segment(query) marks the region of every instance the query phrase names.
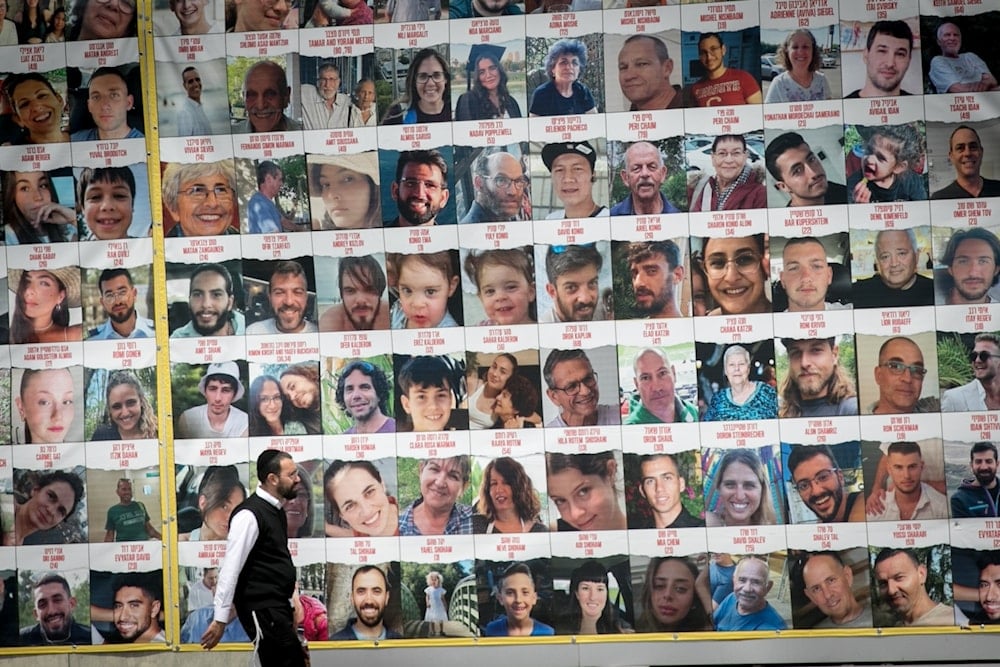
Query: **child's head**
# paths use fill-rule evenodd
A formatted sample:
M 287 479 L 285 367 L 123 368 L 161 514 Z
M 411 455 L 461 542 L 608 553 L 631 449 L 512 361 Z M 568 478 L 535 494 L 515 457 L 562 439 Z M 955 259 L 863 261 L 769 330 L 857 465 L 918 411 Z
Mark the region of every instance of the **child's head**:
M 515 562 L 505 570 L 498 586 L 497 595 L 498 601 L 504 608 L 509 623 L 523 623 L 529 618 L 534 607 L 537 602 L 537 593 L 530 568 L 525 563 Z
M 920 141 L 915 129 L 908 125 L 878 127 L 871 134 L 866 145 L 866 153 L 862 167 L 864 178 L 884 185 L 891 184 L 895 177 L 905 172 L 919 159 L 920 149 Z
M 436 571 L 430 571 L 426 576 L 426 582 L 428 586 L 437 587 L 441 586 L 442 580 L 441 575 Z
M 459 283 L 459 279 L 452 256 L 452 250 L 426 254 L 394 254 L 392 259 L 397 273 L 397 282 L 400 304 L 407 321 L 407 329 L 437 327 L 448 313 L 448 300 L 454 293 Z
M 466 258 L 464 265 L 465 272 L 475 284 L 486 315 L 491 322 L 502 325 L 532 323 L 536 321 L 534 268 L 530 249 L 515 248 L 470 252 Z
M 398 379 L 401 404 L 404 410 L 411 418 L 413 432 L 444 431 L 450 419 L 454 401 L 451 382 L 451 369 L 440 357 L 430 356 L 416 356 L 406 362 L 400 371 Z

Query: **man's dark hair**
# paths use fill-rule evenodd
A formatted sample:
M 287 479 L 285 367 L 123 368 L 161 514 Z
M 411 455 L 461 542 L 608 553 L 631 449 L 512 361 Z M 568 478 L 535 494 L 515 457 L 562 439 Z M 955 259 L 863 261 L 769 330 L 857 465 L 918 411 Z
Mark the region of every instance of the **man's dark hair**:
M 226 292 L 228 296 L 233 296 L 234 285 L 232 277 L 229 271 L 224 265 L 216 263 L 207 263 L 197 266 L 190 276 L 189 283 L 189 295 L 190 293 L 190 287 L 201 273 L 212 272 L 221 276 L 224 280 Z
M 413 150 L 401 152 L 396 165 L 395 180 L 398 185 L 402 177 L 402 173 L 406 165 L 411 163 L 431 167 L 435 167 L 440 170 L 442 178 L 442 187 L 447 189 L 447 181 L 448 167 L 447 163 L 440 152 L 436 150 Z
M 195 71 L 198 69 L 194 66 L 192 65 L 187 67 L 182 70 L 182 79 L 183 81 L 183 76 L 187 73 L 191 71 Z
M 281 450 L 275 449 L 266 449 L 259 455 L 256 463 L 258 479 L 262 484 L 266 479 L 269 474 L 280 475 L 282 461 L 287 459 L 292 460 L 291 455 Z
M 942 258 L 942 263 L 951 268 L 958 247 L 961 242 L 969 239 L 982 241 L 988 244 L 992 250 L 995 266 L 1000 267 L 1000 239 L 991 231 L 983 227 L 960 228 L 954 232 L 949 239 Z M 1000 274 L 994 276 L 991 284 L 996 285 L 1000 279 Z
M 890 444 L 887 450 L 887 455 L 892 454 L 899 454 L 903 455 L 916 454 L 922 457 L 921 448 L 917 442 L 909 441 L 898 441 Z
M 263 183 L 267 175 L 274 177 L 281 175 L 282 171 L 280 167 L 274 162 L 270 160 L 263 160 L 256 166 L 256 178 L 258 187 L 263 184 Z
M 663 255 L 671 271 L 681 264 L 681 255 L 680 250 L 676 243 L 669 239 L 661 241 L 645 242 L 640 242 L 630 243 L 628 247 L 627 264 L 630 267 L 635 264 L 650 259 L 654 254 L 659 254 Z
M 599 273 L 603 264 L 603 259 L 595 244 L 580 245 L 549 246 L 545 260 L 546 272 L 549 283 L 555 285 L 558 277 L 565 273 L 579 270 L 594 265 Z
M 360 566 L 353 572 L 351 582 L 353 590 L 355 580 L 360 575 L 373 571 L 375 571 L 382 575 L 386 591 L 390 590 L 390 585 L 386 574 L 380 567 L 368 564 Z
M 546 359 L 543 369 L 543 377 L 549 389 L 554 389 L 554 380 L 553 376 L 554 368 L 560 363 L 575 360 L 579 360 L 584 362 L 592 368 L 592 364 L 583 349 L 576 348 L 563 350 L 557 349 L 553 349 Z
M 994 459 L 998 460 L 998 451 L 996 446 L 992 442 L 986 441 L 975 442 L 970 453 L 970 462 L 978 452 L 979 453 L 989 451 L 993 452 Z
M 791 449 L 787 462 L 787 466 L 790 476 L 790 480 L 795 484 L 795 469 L 802 463 L 818 456 L 823 455 L 829 459 L 833 468 L 838 468 L 837 461 L 832 451 L 828 445 L 820 445 L 816 446 L 808 445 L 794 445 Z
M 877 34 L 884 34 L 899 39 L 905 39 L 908 41 L 910 52 L 913 48 L 913 34 L 908 24 L 902 20 L 880 20 L 875 23 L 869 31 L 867 38 L 866 51 L 870 50 Z
M 413 386 L 441 388 L 453 390 L 452 373 L 450 366 L 440 357 L 434 356 L 416 356 L 409 359 L 403 366 L 397 379 L 402 394 L 406 396 Z
M 277 276 L 291 276 L 295 277 L 302 276 L 304 280 L 308 283 L 308 277 L 304 268 L 299 262 L 292 260 L 282 260 L 275 266 L 270 278 L 271 281 Z
M 777 163 L 777 159 L 781 157 L 786 151 L 796 148 L 805 144 L 808 148 L 808 144 L 801 135 L 795 132 L 787 132 L 780 135 L 768 144 L 765 150 L 765 165 L 769 173 L 773 176 L 776 181 L 783 182 L 783 178 Z
M 347 410 L 344 398 L 344 393 L 346 378 L 354 372 L 358 371 L 370 378 L 379 401 L 379 408 L 383 414 L 388 414 L 387 403 L 389 398 L 390 388 L 386 375 L 379 367 L 366 361 L 356 360 L 351 362 L 346 366 L 338 377 L 335 395 L 335 400 L 342 410 Z
M 103 283 L 112 280 L 123 275 L 127 280 L 130 286 L 134 286 L 133 279 L 129 270 L 122 267 L 117 268 L 107 269 L 102 270 L 98 280 L 98 285 L 99 291 L 103 291 Z
M 955 128 L 949 136 L 949 151 L 952 147 L 952 141 L 955 135 L 958 131 L 965 130 L 972 132 L 976 136 L 976 140 L 981 144 L 981 140 L 977 131 L 972 127 L 968 125 L 962 124 Z
M 909 549 L 886 547 L 879 551 L 874 562 L 874 566 L 877 567 L 881 562 L 901 554 L 905 555 L 912 563 L 914 567 L 918 567 L 921 565 L 915 553 Z
M 132 94 L 128 89 L 128 82 L 125 76 L 117 67 L 111 66 L 102 66 L 93 72 L 90 78 L 91 83 L 95 79 L 96 79 L 102 76 L 113 76 L 118 78 L 126 87 L 127 94 Z
M 982 552 L 976 559 L 976 567 L 979 572 L 981 572 L 990 566 L 1000 566 L 1000 550 L 992 550 L 988 551 Z
M 649 34 L 639 33 L 631 36 L 624 41 L 623 46 L 635 41 L 642 39 L 647 39 L 651 41 L 653 45 L 655 54 L 659 62 L 662 63 L 670 59 L 668 48 L 662 39 Z
M 724 46 L 724 43 L 719 33 L 715 32 L 709 32 L 705 33 L 701 33 L 698 39 L 697 46 L 700 47 L 701 43 L 709 39 L 714 38 L 719 42 L 720 46 Z
M 822 242 L 817 238 L 813 236 L 808 236 L 804 237 L 792 237 L 787 239 L 782 250 L 799 245 L 815 244 L 818 245 L 823 249 L 825 255 L 826 249 Z
M 205 377 L 205 383 L 206 389 L 209 382 L 213 381 L 217 381 L 225 383 L 233 390 L 234 394 L 238 391 L 238 382 L 231 375 L 218 373 L 219 374 L 212 374 Z
M 71 597 L 72 593 L 68 581 L 61 575 L 49 572 L 35 580 L 32 584 L 32 591 L 36 590 L 42 586 L 50 584 L 59 584 L 64 588 L 66 595 Z
M 338 283 L 340 292 L 342 297 L 344 283 L 343 279 L 345 274 L 349 274 L 354 281 L 380 295 L 384 292 L 387 283 L 385 273 L 377 261 L 370 255 L 358 257 L 345 257 L 340 260 L 338 267 Z
M 163 602 L 162 587 L 158 578 L 151 573 L 130 572 L 117 574 L 111 579 L 111 588 L 114 596 L 121 589 L 125 587 L 132 587 L 141 589 L 146 596 L 155 601 Z

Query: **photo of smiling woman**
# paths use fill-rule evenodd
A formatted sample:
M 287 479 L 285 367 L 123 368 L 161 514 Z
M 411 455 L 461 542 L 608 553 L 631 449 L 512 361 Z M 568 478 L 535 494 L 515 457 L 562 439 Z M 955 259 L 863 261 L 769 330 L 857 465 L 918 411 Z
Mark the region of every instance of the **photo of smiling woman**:
M 621 472 L 620 452 L 607 451 L 593 454 L 567 454 L 552 452 L 546 452 L 547 478 L 547 488 L 550 504 L 550 516 L 559 514 L 556 524 L 557 531 L 578 531 L 623 530 L 627 527 L 626 515 L 623 509 L 622 480 Z
M 547 532 L 547 528 L 540 520 L 541 503 L 538 492 L 522 464 L 511 457 L 500 457 L 489 462 L 483 470 L 475 513 L 472 518 L 473 532 L 477 534 L 538 532 Z
M 782 479 L 780 458 L 776 457 L 771 445 L 758 449 L 707 449 L 702 460 L 706 478 L 706 523 L 707 527 L 771 525 L 784 523 L 784 503 L 783 486 L 774 482 Z
M 94 411 L 90 405 L 93 400 L 88 394 L 88 417 L 91 412 L 100 410 L 100 421 L 96 426 L 90 439 L 95 441 L 155 439 L 157 435 L 157 418 L 155 410 L 148 396 L 154 394 L 152 384 L 148 393 L 137 375 L 131 371 L 120 370 L 111 372 L 99 370 L 90 375 L 88 383 L 88 393 L 97 388 L 102 381 L 106 381 L 103 394 L 104 402 L 95 401 Z M 154 373 L 156 369 L 144 369 L 144 377 Z M 102 396 L 99 392 L 97 398 Z
M 404 509 L 399 518 L 399 533 L 404 536 L 423 535 L 472 535 L 472 524 L 473 508 L 467 501 L 458 501 L 468 495 L 471 466 L 469 456 L 461 455 L 455 457 L 421 459 L 416 462 L 416 485 L 413 482 L 413 459 L 399 458 L 400 493 L 401 499 L 414 492 L 413 486 L 420 495 Z
M 383 459 L 374 461 L 333 461 L 324 474 L 323 483 L 326 506 L 325 534 L 329 537 L 389 537 L 399 535 L 399 508 L 396 498 L 388 492 L 383 477 L 383 470 L 394 472 L 394 460 Z
M 608 567 L 600 561 L 593 559 L 583 561 L 571 571 L 569 582 L 569 591 L 568 609 L 564 611 L 560 620 L 556 625 L 557 634 L 609 634 L 630 633 L 634 631 L 621 616 L 618 605 L 627 593 L 619 589 L 619 581 L 610 579 Z M 617 568 L 619 572 L 627 572 L 628 560 L 623 557 Z M 551 569 L 557 568 L 555 561 Z M 626 595 L 631 601 L 631 593 Z M 554 572 L 553 578 L 558 579 Z M 628 586 L 627 580 L 623 583 Z
M 76 512 L 81 502 L 85 502 L 84 469 L 79 466 L 73 471 L 58 470 L 45 472 L 31 471 L 15 471 L 14 479 L 15 499 L 15 515 L 13 531 L 4 536 L 4 544 L 8 546 L 82 543 L 86 542 L 86 520 Z
M 49 79 L 39 72 L 13 73 L 4 80 L 3 92 L 13 114 L 12 120 L 20 128 L 20 132 L 6 142 L 5 145 L 19 145 L 66 142 L 70 141 L 70 136 L 63 125 L 63 116 L 66 109 L 64 98 Z M 59 88 L 65 90 L 65 70 L 58 70 L 48 73 L 52 77 L 61 79 Z
M 381 125 L 394 125 L 452 121 L 450 89 L 450 72 L 446 58 L 433 48 L 424 48 L 413 54 L 406 76 L 405 94 L 387 110 L 381 121 Z
M 63 368 L 14 370 L 11 386 L 19 386 L 19 393 L 13 398 L 14 418 L 14 444 L 80 442 L 83 438 L 83 420 L 77 418 L 77 402 L 83 398 L 82 369 L 78 366 Z

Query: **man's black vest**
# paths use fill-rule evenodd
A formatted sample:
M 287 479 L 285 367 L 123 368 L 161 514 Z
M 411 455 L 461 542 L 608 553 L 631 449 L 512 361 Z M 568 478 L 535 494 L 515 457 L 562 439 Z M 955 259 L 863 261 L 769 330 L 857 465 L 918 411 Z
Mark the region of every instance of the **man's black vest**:
M 255 516 L 259 530 L 259 537 L 251 550 L 238 578 L 234 600 L 237 611 L 287 606 L 294 590 L 296 572 L 287 545 L 287 523 L 284 511 L 275 507 L 256 494 L 252 494 L 236 508 L 231 516 L 242 510 L 249 510 Z

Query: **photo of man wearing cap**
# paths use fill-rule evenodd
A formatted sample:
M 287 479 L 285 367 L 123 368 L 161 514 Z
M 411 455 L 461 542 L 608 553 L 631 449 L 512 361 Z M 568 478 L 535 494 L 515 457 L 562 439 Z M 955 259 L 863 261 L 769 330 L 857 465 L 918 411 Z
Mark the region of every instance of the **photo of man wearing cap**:
M 610 212 L 607 207 L 596 202 L 593 196 L 593 186 L 597 179 L 595 172 L 597 152 L 590 143 L 583 141 L 546 144 L 542 150 L 542 160 L 552 177 L 552 191 L 556 198 L 563 204 L 565 208 L 552 211 L 545 219 L 571 219 L 609 216 Z
M 177 437 L 181 439 L 202 438 L 221 438 L 244 437 L 248 435 L 248 414 L 242 410 L 232 406 L 233 402 L 241 399 L 246 391 L 239 377 L 239 368 L 235 362 L 228 361 L 208 365 L 205 375 L 199 381 L 198 390 L 205 397 L 206 403 L 187 409 L 180 415 L 177 425 Z

